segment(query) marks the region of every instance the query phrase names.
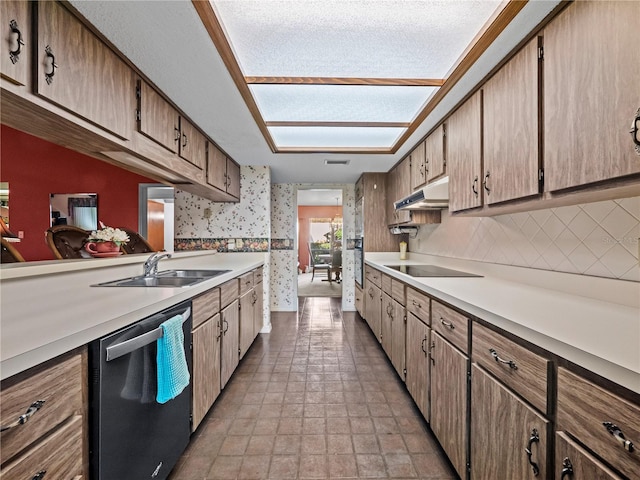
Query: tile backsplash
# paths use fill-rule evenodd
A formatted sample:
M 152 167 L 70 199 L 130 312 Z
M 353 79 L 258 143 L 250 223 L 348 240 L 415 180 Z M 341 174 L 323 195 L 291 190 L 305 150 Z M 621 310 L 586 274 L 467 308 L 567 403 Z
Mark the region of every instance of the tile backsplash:
M 413 252 L 502 264 L 628 280 L 640 282 L 640 267 L 638 263 L 638 239 L 640 235 L 640 197 L 629 198 L 490 217 L 452 217 L 444 210 L 440 225 L 423 225 L 415 239 L 409 239 L 409 249 Z

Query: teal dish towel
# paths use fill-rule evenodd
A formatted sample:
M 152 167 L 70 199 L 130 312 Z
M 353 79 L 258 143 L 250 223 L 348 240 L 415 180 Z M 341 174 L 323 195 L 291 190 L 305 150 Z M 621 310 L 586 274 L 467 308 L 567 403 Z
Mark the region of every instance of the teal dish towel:
M 161 404 L 168 402 L 179 395 L 189 383 L 190 377 L 184 349 L 184 336 L 182 328 L 183 320 L 182 315 L 177 315 L 159 325 L 163 331 L 163 335 L 157 341 L 157 390 L 156 401 Z

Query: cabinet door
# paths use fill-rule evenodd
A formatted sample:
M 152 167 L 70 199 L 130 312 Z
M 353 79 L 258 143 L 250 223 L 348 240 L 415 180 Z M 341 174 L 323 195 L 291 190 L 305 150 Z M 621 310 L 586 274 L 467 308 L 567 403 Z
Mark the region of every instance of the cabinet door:
M 481 480 L 492 478 L 522 480 L 538 478 L 543 479 L 548 478 L 547 465 L 549 422 L 510 391 L 474 364 L 472 368 L 471 391 L 471 480 Z
M 405 380 L 405 366 L 406 344 L 406 310 L 404 306 L 394 300 L 392 303 L 392 328 L 391 337 L 392 335 L 391 359 L 392 363 L 401 379 Z
M 240 358 L 242 358 L 253 342 L 254 324 L 254 315 L 255 293 L 254 289 L 252 288 L 240 297 L 240 302 L 239 306 L 240 310 L 240 336 L 239 340 L 240 350 Z
M 15 0 L 3 0 L 0 4 L 1 31 L 0 64 L 0 73 L 2 77 L 20 85 L 27 85 L 31 56 L 31 2 Z
M 381 327 L 381 344 L 390 361 L 392 358 L 392 338 L 393 308 L 393 301 L 391 297 L 385 293 L 382 294 Z
M 226 183 L 227 181 L 226 189 L 227 193 L 239 199 L 240 197 L 240 167 L 234 162 L 227 157 L 226 166 Z
M 189 121 L 181 117 L 180 120 L 180 131 L 181 135 L 179 148 L 180 156 L 194 165 L 202 169 L 204 169 L 206 165 L 207 147 L 207 140 Z
M 104 128 L 125 139 L 130 138 L 133 128 L 135 106 L 133 73 L 128 66 L 60 3 L 51 1 L 38 2 L 36 71 L 37 79 L 34 83 L 37 94 L 83 118 Z
M 222 330 L 221 349 L 221 389 L 225 386 L 233 373 L 239 362 L 239 301 L 236 299 L 221 311 L 221 326 Z
M 255 300 L 254 307 L 254 331 L 253 338 L 255 339 L 262 329 L 264 321 L 264 304 L 263 291 L 264 287 L 263 282 L 259 282 L 261 283 L 257 283 L 254 289 L 254 296 Z
M 193 378 L 192 385 L 192 432 L 196 429 L 214 402 L 220 392 L 220 314 L 218 313 L 192 331 Z
M 411 182 L 411 159 L 408 155 L 397 167 L 396 186 L 396 200 L 406 197 L 412 193 Z M 396 212 L 396 216 L 397 222 L 402 223 L 411 222 L 411 212 L 408 210 L 401 210 Z
M 611 470 L 600 461 L 566 435 L 564 432 L 556 432 L 556 479 L 561 480 L 621 480 L 622 478 Z
M 467 385 L 468 358 L 434 332 L 431 353 L 432 362 L 431 369 L 431 427 L 455 469 L 463 479 L 466 475 L 466 465 L 467 461 L 466 448 L 468 435 L 467 424 L 467 400 L 468 396 Z M 486 476 L 477 478 L 504 478 L 499 475 L 495 476 Z
M 450 211 L 457 211 L 482 206 L 482 197 L 480 193 L 483 179 L 481 162 L 482 118 L 481 114 L 482 94 L 479 90 L 450 116 L 447 122 L 447 157 L 449 177 Z
M 483 189 L 486 204 L 492 204 L 539 194 L 538 103 L 538 39 L 534 38 L 492 77 L 483 87 L 484 166 Z
M 428 388 L 429 386 L 429 360 L 428 353 L 431 340 L 430 328 L 414 315 L 409 313 L 407 317 L 406 370 L 406 385 L 416 404 L 426 420 L 429 421 L 430 416 Z
M 382 300 L 381 289 L 369 281 L 367 281 L 365 307 L 367 322 L 374 335 L 379 342 L 381 341 L 382 315 Z
M 179 148 L 180 132 L 179 116 L 177 111 L 159 94 L 152 88 L 143 81 L 138 81 L 139 111 L 139 119 L 138 128 L 140 132 L 166 148 L 173 153 L 177 153 Z
M 426 183 L 425 147 L 425 142 L 420 142 L 411 153 L 411 187 L 413 191 Z
M 223 191 L 226 191 L 226 176 L 227 160 L 225 155 L 214 145 L 210 143 L 209 150 L 207 172 L 207 183 Z
M 396 167 L 387 172 L 386 185 L 387 198 L 386 207 L 386 223 L 390 225 L 398 222 L 394 206 L 394 202 L 401 198 L 397 188 L 398 167 Z
M 430 135 L 427 138 L 425 142 L 425 162 L 426 176 L 428 183 L 445 173 L 444 124 L 442 124 Z
M 640 50 L 637 46 L 640 23 L 640 1 L 606 2 L 573 2 L 544 29 L 544 133 L 545 191 L 553 191 L 640 172 L 640 158 L 635 151 L 629 130 L 640 104 Z

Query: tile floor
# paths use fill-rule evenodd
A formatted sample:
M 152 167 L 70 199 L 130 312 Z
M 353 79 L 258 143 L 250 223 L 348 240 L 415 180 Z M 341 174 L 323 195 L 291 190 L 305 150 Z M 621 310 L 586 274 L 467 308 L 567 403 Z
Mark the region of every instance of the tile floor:
M 171 475 L 169 480 L 258 479 L 327 479 L 338 478 L 453 479 L 457 478 L 407 392 L 366 324 L 354 314 L 342 312 L 339 298 L 299 298 L 299 313 L 272 313 L 272 333 L 259 335 L 226 387 L 194 435 L 188 448 Z

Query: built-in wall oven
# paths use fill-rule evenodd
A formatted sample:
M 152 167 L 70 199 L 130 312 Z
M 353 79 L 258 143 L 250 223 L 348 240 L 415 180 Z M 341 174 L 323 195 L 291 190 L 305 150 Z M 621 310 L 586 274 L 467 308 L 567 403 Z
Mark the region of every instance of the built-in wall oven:
M 161 404 L 156 401 L 157 387 L 157 339 L 163 335 L 161 324 L 179 314 L 183 317 L 184 350 L 189 372 L 191 372 L 190 340 L 191 336 L 191 301 L 177 305 L 90 343 L 89 354 L 91 376 L 90 397 L 90 467 L 92 480 L 115 480 L 166 479 L 189 442 L 191 430 L 190 420 L 191 406 L 191 383 L 173 399 Z
M 363 247 L 364 239 L 365 238 L 361 237 L 356 239 L 354 245 L 354 251 L 355 265 L 354 269 L 355 281 L 359 287 L 363 288 L 364 264 L 364 251 Z

